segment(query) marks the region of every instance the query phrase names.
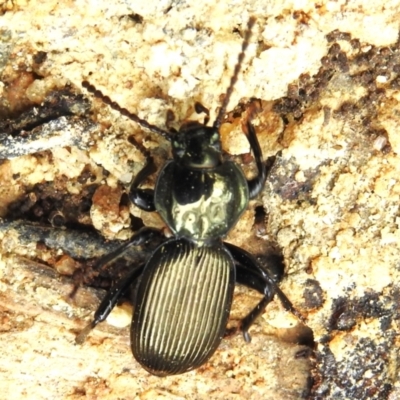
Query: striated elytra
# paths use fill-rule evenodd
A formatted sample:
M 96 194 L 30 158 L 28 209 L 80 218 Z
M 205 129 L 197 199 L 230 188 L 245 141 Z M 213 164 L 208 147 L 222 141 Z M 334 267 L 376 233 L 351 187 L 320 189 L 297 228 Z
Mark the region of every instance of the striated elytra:
M 219 130 L 235 83 L 237 79 L 255 20 L 250 18 L 239 58 L 224 100 L 213 126 L 206 126 L 208 121 L 208 110 L 203 106 L 196 107 L 207 115 L 204 124 L 193 122 L 184 124 L 179 131 L 166 131 L 154 126 L 118 105 L 87 82 L 83 82 L 83 86 L 110 106 L 147 129 L 170 140 L 172 148 L 173 159 L 166 164 L 159 174 L 154 190 L 139 187 L 154 170 L 152 157 L 148 156 L 146 165 L 133 181 L 129 193 L 130 200 L 137 206 L 146 211 L 157 211 L 173 234 L 172 238 L 166 239 L 161 231 L 151 228 L 142 228 L 125 244 L 97 262 L 100 268 L 123 255 L 130 247 L 161 240 L 161 244 L 156 248 L 147 262 L 141 265 L 132 265 L 130 273 L 110 289 L 98 308 L 92 321 L 76 338 L 76 343 L 82 343 L 90 331 L 100 322 L 104 321 L 122 296 L 130 295 L 134 304 L 134 313 L 131 328 L 131 346 L 134 357 L 146 370 L 155 375 L 162 376 L 183 373 L 201 366 L 212 356 L 220 343 L 225 332 L 231 307 L 235 283 L 243 284 L 260 292 L 263 296 L 259 303 L 241 322 L 241 329 L 247 342 L 251 340 L 247 330 L 276 294 L 286 309 L 298 315 L 290 302 L 266 271 L 259 266 L 251 254 L 222 240 L 244 212 L 250 199 L 256 197 L 264 187 L 267 172 L 255 130 L 251 122 L 247 121 L 247 135 L 256 163 L 258 172 L 255 178 L 247 180 L 239 166 L 232 162 L 223 160 Z
M 174 239 L 160 246 L 148 262 L 142 276 L 136 297 L 137 301 L 131 330 L 131 339 L 132 351 L 136 359 L 150 372 L 157 375 L 178 374 L 202 365 L 215 351 L 224 335 L 231 305 L 235 277 L 232 256 L 221 246 L 199 246 L 185 239 Z

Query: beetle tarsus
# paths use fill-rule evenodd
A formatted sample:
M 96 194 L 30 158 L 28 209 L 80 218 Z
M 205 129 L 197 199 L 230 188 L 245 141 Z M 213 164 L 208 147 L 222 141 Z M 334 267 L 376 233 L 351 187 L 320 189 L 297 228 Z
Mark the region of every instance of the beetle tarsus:
M 91 331 L 93 329 L 94 329 L 97 324 L 95 321 L 91 321 L 76 337 L 75 340 L 75 344 L 82 345 Z
M 250 343 L 252 338 L 251 337 L 251 336 L 248 331 L 249 330 L 246 330 L 242 329 L 243 337 L 246 343 Z

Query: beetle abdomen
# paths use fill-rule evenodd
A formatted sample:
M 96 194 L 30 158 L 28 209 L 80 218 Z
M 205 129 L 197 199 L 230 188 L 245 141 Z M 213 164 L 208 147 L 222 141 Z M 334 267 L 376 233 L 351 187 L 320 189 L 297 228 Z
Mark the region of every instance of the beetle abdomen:
M 224 335 L 231 305 L 235 277 L 232 258 L 222 246 L 200 247 L 184 239 L 168 241 L 158 248 L 146 266 L 137 291 L 131 335 L 132 350 L 135 357 L 141 365 L 151 373 L 161 376 L 182 373 L 200 366 L 214 353 Z

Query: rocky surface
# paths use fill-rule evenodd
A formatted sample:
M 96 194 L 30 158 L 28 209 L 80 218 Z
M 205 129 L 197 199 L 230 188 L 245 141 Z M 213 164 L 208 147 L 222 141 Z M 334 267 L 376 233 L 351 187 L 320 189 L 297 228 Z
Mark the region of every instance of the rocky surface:
M 100 2 L 27 2 L 15 0 L 0 4 L 0 150 L 4 159 L 0 165 L 0 217 L 18 224 L 1 223 L 0 300 L 2 359 L 0 370 L 3 398 L 246 399 L 396 399 L 400 396 L 398 344 L 400 143 L 398 138 L 400 89 L 399 2 L 289 2 L 269 4 L 259 0 L 236 3 L 150 1 L 140 5 L 130 1 Z M 148 150 L 160 167 L 169 157 L 168 141 L 147 132 L 87 94 L 80 82 L 88 80 L 117 103 L 163 129 L 169 109 L 173 111 L 175 128 L 183 121 L 195 117 L 194 106 L 196 101 L 208 107 L 213 121 L 240 51 L 243 32 L 250 16 L 257 16 L 253 38 L 228 108 L 231 112 L 221 130 L 224 148 L 251 175 L 255 171 L 241 127 L 251 111 L 265 157 L 277 156 L 262 197 L 253 203 L 227 239 L 261 257 L 268 252 L 282 252 L 286 266 L 281 288 L 307 320 L 316 344 L 309 346 L 309 335 L 299 322 L 275 300 L 251 330 L 252 342 L 247 345 L 239 334 L 227 337 L 209 362 L 194 372 L 160 379 L 149 375 L 133 359 L 129 346 L 130 304 L 119 306 L 108 322 L 95 329 L 81 347 L 74 344 L 75 335 L 85 324 L 110 282 L 110 275 L 97 279 L 84 278 L 97 288 L 83 287 L 70 299 L 79 268 L 92 266 L 94 258 L 104 253 L 104 239 L 123 240 L 141 225 L 163 227 L 160 217 L 130 208 L 123 191 L 143 165 Z M 234 327 L 259 297 L 245 288 L 237 288 L 231 319 Z M 90 254 L 74 251 L 73 240 L 86 243 Z M 37 227 L 53 226 L 52 243 L 50 237 Z

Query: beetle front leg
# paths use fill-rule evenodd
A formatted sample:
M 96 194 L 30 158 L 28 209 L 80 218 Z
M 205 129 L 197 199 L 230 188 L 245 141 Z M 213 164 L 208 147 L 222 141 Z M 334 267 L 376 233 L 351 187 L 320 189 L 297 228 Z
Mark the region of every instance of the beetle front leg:
M 268 174 L 273 164 L 275 157 L 270 157 L 265 164 L 262 159 L 262 153 L 260 145 L 254 127 L 250 121 L 247 121 L 247 136 L 250 146 L 254 156 L 258 172 L 256 177 L 248 181 L 249 197 L 250 199 L 254 199 L 261 191 L 264 187 Z
M 150 175 L 156 171 L 154 161 L 152 157 L 148 156 L 146 160 L 146 164 L 142 169 L 136 176 L 131 185 L 130 190 L 128 195 L 131 202 L 141 209 L 150 212 L 155 211 L 154 198 L 154 189 L 140 189 L 139 187 Z
M 248 330 L 258 316 L 262 314 L 266 307 L 272 300 L 275 294 L 278 296 L 284 308 L 289 311 L 304 322 L 304 317 L 296 310 L 291 302 L 268 273 L 267 271 L 260 267 L 260 266 L 252 255 L 246 251 L 238 247 L 228 243 L 224 243 L 234 259 L 236 266 L 236 279 L 237 283 L 242 284 L 255 290 L 264 295 L 264 296 L 257 305 L 241 322 L 241 328 L 245 341 L 248 342 L 251 340 Z

